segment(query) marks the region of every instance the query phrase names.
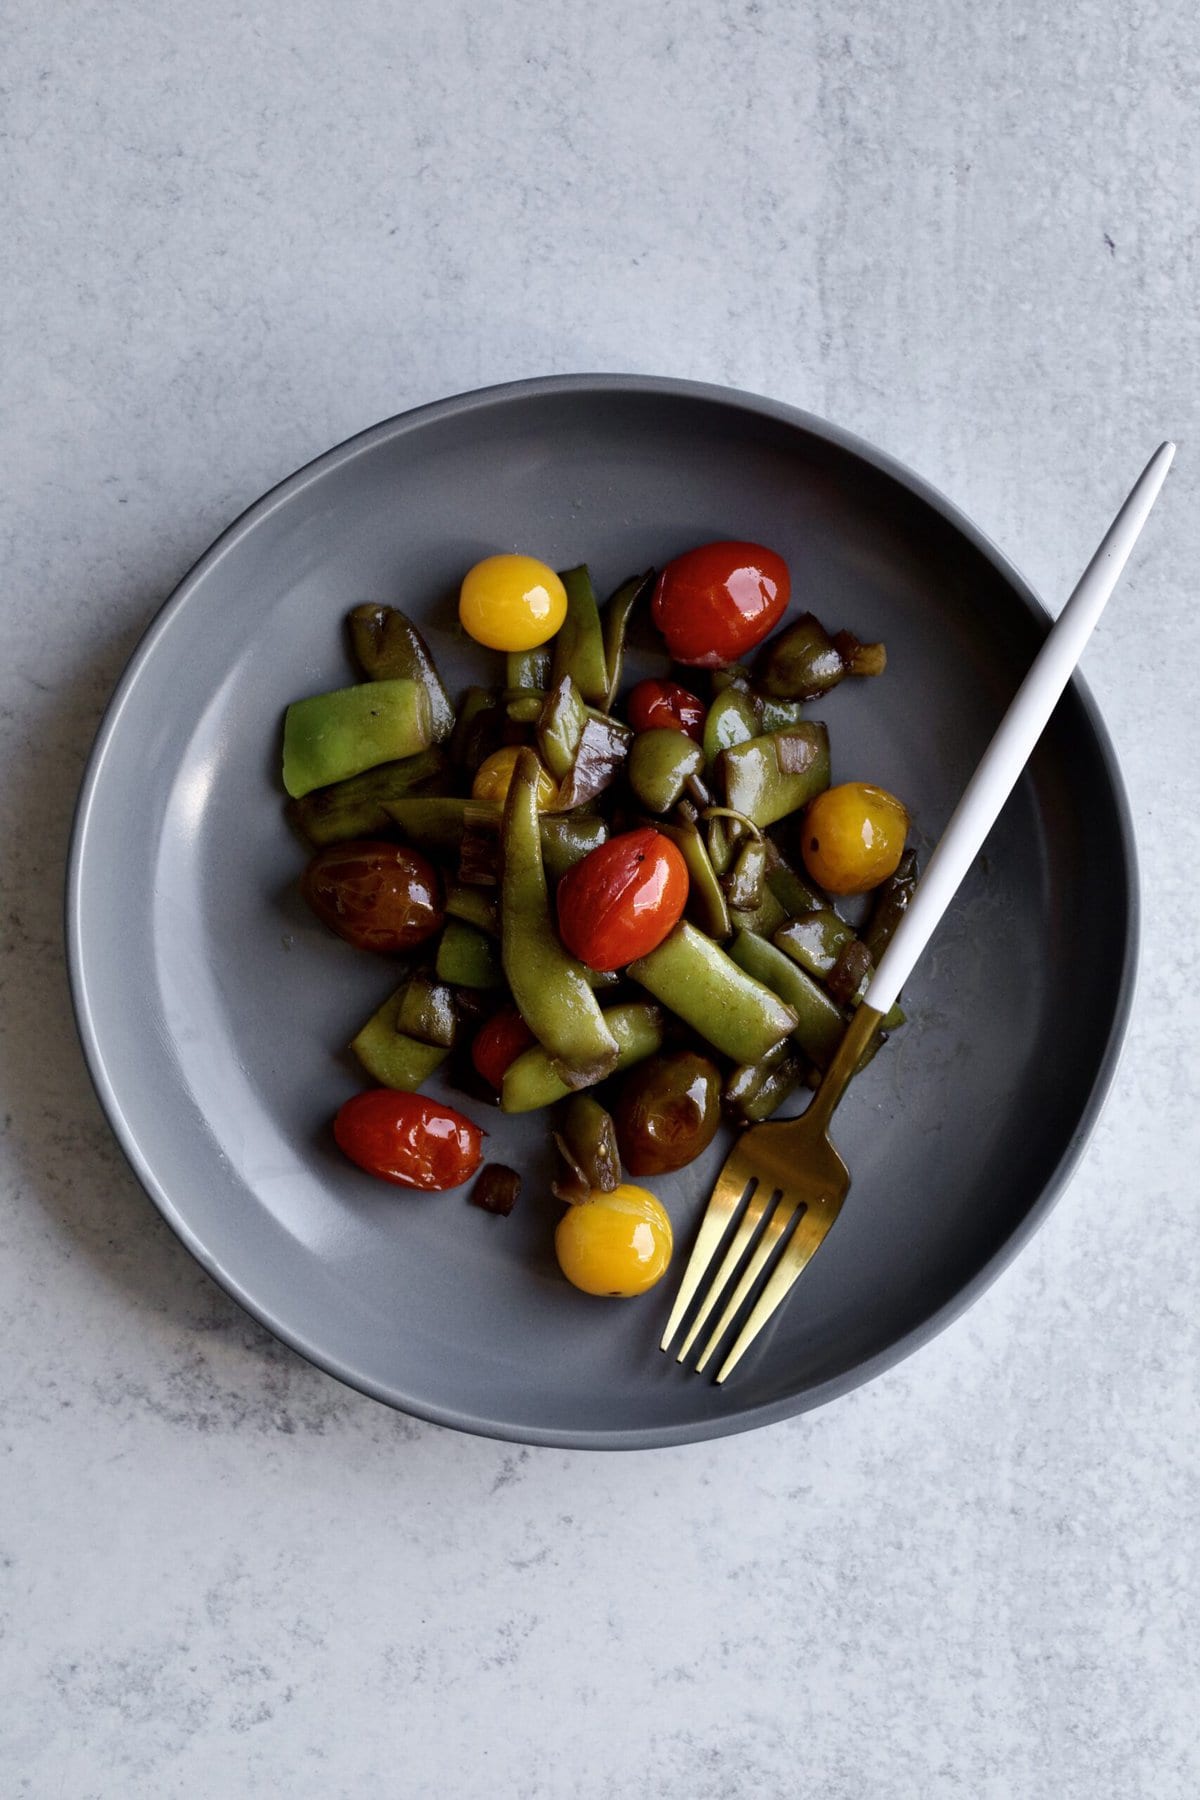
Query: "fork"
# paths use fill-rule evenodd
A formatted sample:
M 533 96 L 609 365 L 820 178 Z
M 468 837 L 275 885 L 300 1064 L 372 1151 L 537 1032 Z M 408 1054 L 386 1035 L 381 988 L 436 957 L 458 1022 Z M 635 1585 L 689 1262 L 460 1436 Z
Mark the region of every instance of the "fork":
M 742 1132 L 719 1174 L 661 1341 L 663 1351 L 669 1349 L 713 1264 L 720 1260 L 677 1354 L 680 1363 L 689 1355 L 730 1283 L 737 1280 L 699 1355 L 696 1368 L 703 1371 L 783 1243 L 762 1290 L 715 1378 L 723 1383 L 777 1310 L 834 1225 L 850 1186 L 850 1173 L 829 1136 L 830 1120 L 875 1030 L 894 1002 L 987 837 L 1041 735 L 1122 572 L 1164 482 L 1176 448 L 1167 441 L 1153 455 L 1117 515 L 1039 651 L 961 797 L 902 918 L 804 1114 L 790 1121 L 760 1124 Z M 722 1245 L 743 1202 L 746 1208 L 722 1255 Z

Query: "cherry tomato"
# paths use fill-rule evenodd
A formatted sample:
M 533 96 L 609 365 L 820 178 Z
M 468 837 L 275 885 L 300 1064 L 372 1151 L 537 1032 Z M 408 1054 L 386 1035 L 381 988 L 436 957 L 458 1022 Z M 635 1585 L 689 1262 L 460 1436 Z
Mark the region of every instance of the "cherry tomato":
M 494 649 L 516 652 L 535 648 L 553 637 L 563 623 L 567 609 L 566 591 L 556 571 L 537 559 L 526 555 L 502 554 L 486 558 L 469 569 L 460 589 L 459 612 L 463 627 L 474 640 Z
M 479 1127 L 455 1110 L 419 1094 L 378 1087 L 355 1095 L 342 1106 L 334 1121 L 334 1138 L 347 1157 L 368 1173 L 397 1185 L 431 1192 L 459 1186 L 474 1174 L 482 1157 L 482 1133 Z
M 614 1119 L 621 1158 L 632 1175 L 655 1175 L 680 1169 L 700 1155 L 713 1140 L 720 1122 L 721 1077 L 716 1066 L 706 1057 L 685 1049 L 651 1058 L 632 1069 L 618 1096 Z
M 678 684 L 668 681 L 647 679 L 637 683 L 628 696 L 627 709 L 628 721 L 636 732 L 659 728 L 679 730 L 697 741 L 701 740 L 706 713 L 705 705 L 694 695 Z
M 650 1191 L 632 1184 L 622 1184 L 612 1191 L 593 1191 L 587 1198 L 569 1207 L 555 1232 L 555 1249 L 561 1269 L 571 1283 L 586 1293 L 608 1297 L 631 1297 L 645 1292 L 664 1275 L 671 1257 L 673 1242 L 670 1219 L 659 1201 Z
M 485 758 L 476 771 L 472 783 L 472 798 L 502 806 L 505 802 L 517 760 L 522 748 L 520 744 L 503 746 Z M 554 807 L 559 790 L 545 767 L 539 769 L 537 781 L 537 801 L 539 810 L 544 811 Z
M 669 562 L 656 580 L 651 612 L 674 660 L 688 665 L 714 667 L 740 660 L 774 628 L 785 612 L 791 592 L 787 564 L 775 552 L 750 542 L 720 541 L 699 547 Z
M 904 846 L 909 821 L 905 807 L 890 792 L 868 784 L 851 782 L 827 789 L 812 801 L 803 816 L 802 857 L 810 876 L 830 893 L 840 895 L 859 894 L 879 885 L 896 871 Z
M 496 1015 L 483 1026 L 472 1041 L 471 1056 L 474 1067 L 482 1078 L 499 1093 L 506 1071 L 519 1054 L 535 1042 L 535 1036 L 516 1009 L 506 1009 Z
M 300 880 L 301 893 L 323 924 L 358 948 L 387 953 L 408 950 L 422 943 L 442 926 L 444 916 L 440 879 L 430 862 L 418 851 L 382 841 L 355 840 L 325 847 L 312 859 Z
M 563 942 L 571 953 L 596 971 L 612 971 L 650 952 L 666 938 L 682 916 L 688 895 L 689 877 L 683 857 L 672 841 L 648 826 L 620 835 L 598 846 L 566 873 L 559 885 L 557 895 L 558 925 Z

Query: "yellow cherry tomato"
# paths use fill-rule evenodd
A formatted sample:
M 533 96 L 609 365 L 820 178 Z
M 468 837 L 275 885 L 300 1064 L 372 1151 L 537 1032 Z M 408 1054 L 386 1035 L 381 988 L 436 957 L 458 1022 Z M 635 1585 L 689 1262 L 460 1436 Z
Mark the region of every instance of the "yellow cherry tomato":
M 829 893 L 839 895 L 862 893 L 880 884 L 894 873 L 902 854 L 909 824 L 908 815 L 902 803 L 886 790 L 866 783 L 847 783 L 827 789 L 810 803 L 803 820 L 802 856 L 809 875 Z
M 555 571 L 536 558 L 517 554 L 498 554 L 480 561 L 467 572 L 460 589 L 459 612 L 463 628 L 477 641 L 493 649 L 515 652 L 533 649 L 553 637 L 564 621 L 568 601 L 563 583 Z
M 487 757 L 475 773 L 472 785 L 472 798 L 503 806 L 506 799 L 521 746 L 504 746 Z M 540 812 L 550 809 L 557 800 L 557 787 L 547 770 L 540 767 L 537 780 L 537 802 Z
M 586 1293 L 608 1297 L 631 1297 L 647 1291 L 664 1275 L 671 1257 L 673 1240 L 670 1218 L 652 1192 L 636 1185 L 622 1184 L 610 1192 L 593 1191 L 586 1200 L 570 1206 L 556 1228 L 555 1247 L 560 1266 L 568 1281 Z

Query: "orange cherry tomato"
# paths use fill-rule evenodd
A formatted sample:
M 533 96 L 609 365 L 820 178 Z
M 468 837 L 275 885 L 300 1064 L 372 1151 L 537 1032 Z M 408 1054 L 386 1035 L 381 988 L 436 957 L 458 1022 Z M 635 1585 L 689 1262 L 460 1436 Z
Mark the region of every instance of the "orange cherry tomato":
M 433 866 L 421 852 L 383 841 L 356 840 L 327 846 L 314 856 L 300 880 L 301 893 L 321 922 L 356 947 L 383 953 L 401 952 L 418 946 L 442 926 L 444 915 L 440 880 Z
M 740 660 L 770 632 L 784 615 L 791 592 L 787 565 L 780 556 L 764 546 L 742 541 L 720 541 L 695 548 L 669 562 L 659 575 L 652 600 L 652 614 L 674 660 L 687 665 L 715 667 Z
M 697 741 L 701 741 L 706 712 L 703 702 L 679 684 L 668 681 L 647 679 L 636 684 L 629 694 L 626 709 L 629 722 L 637 733 L 656 728 L 679 730 Z
M 474 1067 L 481 1077 L 499 1092 L 505 1073 L 515 1058 L 535 1042 L 534 1034 L 516 1009 L 506 1009 L 496 1015 L 483 1026 L 472 1041 L 471 1056 Z
M 622 834 L 597 847 L 566 873 L 559 885 L 557 895 L 558 925 L 563 942 L 573 955 L 596 971 L 612 971 L 650 952 L 666 938 L 681 918 L 688 897 L 689 877 L 683 857 L 672 841 L 648 826 Z
M 396 1185 L 435 1192 L 458 1186 L 474 1175 L 482 1156 L 482 1132 L 477 1125 L 453 1109 L 419 1094 L 379 1087 L 355 1095 L 342 1106 L 334 1121 L 334 1138 L 347 1157 L 366 1172 Z

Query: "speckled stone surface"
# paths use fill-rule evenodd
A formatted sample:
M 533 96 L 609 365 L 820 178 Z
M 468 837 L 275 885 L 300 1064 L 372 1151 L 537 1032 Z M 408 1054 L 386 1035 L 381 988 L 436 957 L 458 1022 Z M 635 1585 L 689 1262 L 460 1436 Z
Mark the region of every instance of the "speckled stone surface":
M 1193 1800 L 1198 1791 L 1197 1167 L 1200 1163 L 1198 721 L 1200 24 L 1189 0 L 1096 6 L 720 3 L 294 4 L 46 4 L 5 10 L 0 438 L 3 886 L 0 1267 L 0 1793 L 60 1800 L 190 1796 L 731 1800 Z M 108 690 L 152 611 L 219 528 L 264 488 L 330 443 L 406 405 L 492 380 L 578 368 L 657 371 L 761 389 L 828 415 L 907 459 L 966 507 L 1057 604 L 1148 451 L 1169 432 L 1181 449 L 1159 516 L 1085 663 L 1126 769 L 1145 864 L 1145 960 L 1132 1036 L 1109 1110 L 1066 1198 L 1029 1249 L 964 1320 L 891 1374 L 817 1415 L 717 1445 L 621 1457 L 520 1451 L 419 1426 L 343 1389 L 265 1337 L 191 1264 L 127 1174 L 89 1090 L 70 1028 L 58 919 L 64 844 L 81 765 Z

